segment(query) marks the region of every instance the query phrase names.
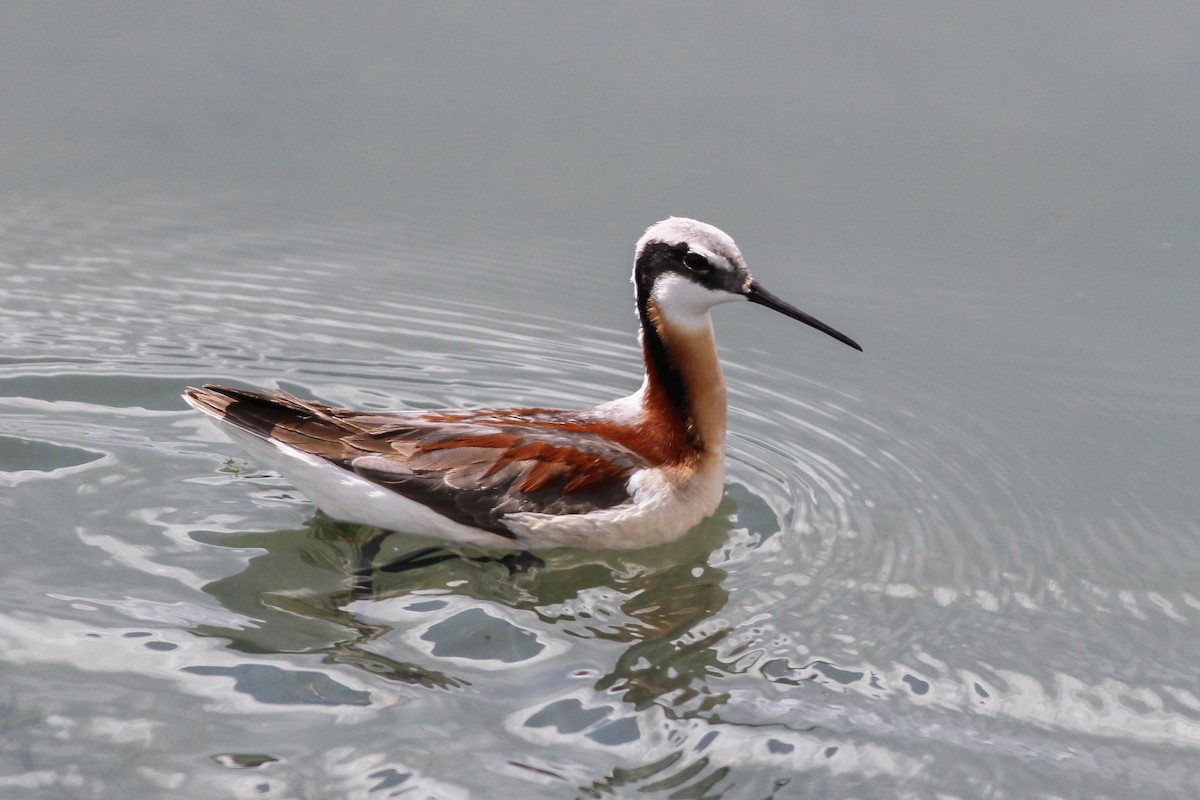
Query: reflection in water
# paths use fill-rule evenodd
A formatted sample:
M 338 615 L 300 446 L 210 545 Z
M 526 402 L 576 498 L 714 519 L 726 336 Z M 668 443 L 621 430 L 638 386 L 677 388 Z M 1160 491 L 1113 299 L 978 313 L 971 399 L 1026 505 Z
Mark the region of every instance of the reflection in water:
M 597 690 L 620 692 L 636 709 L 662 698 L 677 707 L 705 694 L 704 678 L 721 667 L 714 646 L 725 635 L 721 629 L 704 630 L 702 625 L 724 606 L 729 596 L 721 584 L 727 573 L 707 563 L 714 549 L 726 540 L 730 524 L 720 516 L 675 544 L 632 553 L 596 554 L 564 550 L 543 554 L 544 565 L 523 573 L 512 573 L 504 563 L 472 552 L 397 574 L 376 572 L 371 600 L 362 600 L 352 577 L 362 549 L 378 534 L 374 529 L 340 523 L 318 514 L 304 529 L 247 534 L 211 541 L 224 547 L 266 551 L 250 558 L 243 572 L 207 584 L 205 591 L 254 623 L 235 628 L 203 624 L 192 629 L 200 635 L 228 638 L 230 647 L 248 654 L 323 653 L 328 662 L 354 666 L 383 678 L 437 689 L 452 689 L 472 683 L 466 676 L 437 669 L 419 659 L 399 660 L 374 645 L 396 627 L 363 619 L 372 602 L 407 600 L 403 611 L 413 623 L 432 616 L 438 620 L 424 626 L 419 638 L 429 644 L 428 654 L 439 664 L 496 661 L 507 664 L 533 659 L 545 648 L 539 637 L 550 636 L 565 643 L 589 638 L 627 645 L 611 672 L 597 679 Z M 510 624 L 481 610 L 491 605 L 526 612 L 525 624 Z M 441 598 L 449 596 L 475 601 L 460 611 Z M 412 548 L 414 539 L 396 534 L 392 547 Z M 711 697 L 699 705 L 707 710 L 718 700 Z
M 580 740 L 624 754 L 621 766 L 581 782 L 568 771 L 533 756 L 509 759 L 507 766 L 575 786 L 581 796 L 602 797 L 628 786 L 682 797 L 710 795 L 727 777 L 732 752 L 715 746 L 686 737 L 673 744 L 659 742 L 656 719 L 694 720 L 710 726 L 730 695 L 714 688 L 722 677 L 738 670 L 742 646 L 728 646 L 729 626 L 717 617 L 729 600 L 726 570 L 714 565 L 736 552 L 730 535 L 736 520 L 749 514 L 764 523 L 754 538 L 771 535 L 770 508 L 743 487 L 733 485 L 717 516 L 679 541 L 643 551 L 597 553 L 563 550 L 538 553 L 544 564 L 523 573 L 477 551 L 395 574 L 376 570 L 367 600 L 352 573 L 360 565 L 363 546 L 374 547 L 378 531 L 316 516 L 303 528 L 206 539 L 223 547 L 263 551 L 250 558 L 244 570 L 204 587 L 228 609 L 254 622 L 240 627 L 195 626 L 197 635 L 228 638 L 230 647 L 247 654 L 320 653 L 326 663 L 351 666 L 380 679 L 436 691 L 502 693 L 512 690 L 514 667 L 534 683 L 513 721 L 520 735 L 555 746 Z M 361 703 L 361 695 L 331 679 L 313 681 L 308 673 L 277 673 L 274 679 L 291 687 L 255 694 L 252 675 L 236 674 L 237 690 L 251 692 L 260 702 Z M 395 533 L 385 539 L 377 564 L 420 546 L 424 541 Z M 589 680 L 591 692 L 562 695 L 562 687 L 573 682 L 572 674 Z M 761 738 L 756 735 L 737 746 L 736 730 L 724 732 L 735 750 Z M 533 678 L 548 658 L 553 676 Z M 580 662 L 596 665 L 580 672 Z
M 244 571 L 208 584 L 203 590 L 217 598 L 226 609 L 242 615 L 253 623 L 237 628 L 203 624 L 193 629 L 196 634 L 228 638 L 231 648 L 249 654 L 302 653 L 324 653 L 329 663 L 345 663 L 384 678 L 431 688 L 451 688 L 464 684 L 458 679 L 372 652 L 364 645 L 387 633 L 391 628 L 362 622 L 343 608 L 351 599 L 352 588 L 346 584 L 357 561 L 355 548 L 375 531 L 342 526 L 318 514 L 304 530 L 285 530 L 246 534 L 213 542 L 225 547 L 266 551 L 249 559 Z
M 640 712 L 655 704 L 671 716 L 710 712 L 725 699 L 709 690 L 710 680 L 725 668 L 716 646 L 728 631 L 712 619 L 727 604 L 726 571 L 708 564 L 716 549 L 729 541 L 731 502 L 727 500 L 717 517 L 680 540 L 651 550 L 600 554 L 565 550 L 539 554 L 545 565 L 513 574 L 505 564 L 474 552 L 395 574 L 376 572 L 372 598 L 364 600 L 353 576 L 364 546 L 372 546 L 377 530 L 336 522 L 318 513 L 303 529 L 204 538 L 223 547 L 258 551 L 241 572 L 210 583 L 203 589 L 249 622 L 239 627 L 200 624 L 192 630 L 201 636 L 226 638 L 231 648 L 255 657 L 281 653 L 321 653 L 326 663 L 352 666 L 384 680 L 440 691 L 462 691 L 484 679 L 476 671 L 532 664 L 546 654 L 570 654 L 562 663 L 577 665 L 579 656 L 571 653 L 590 642 L 619 644 L 616 656 L 605 650 L 608 668 L 594 671 L 593 690 L 610 702 L 598 708 L 576 698 L 545 700 L 539 693 L 531 697 L 522 727 L 533 732 L 543 729 L 566 735 L 578 734 L 606 748 L 635 744 L 649 733 Z M 264 703 L 362 704 L 364 695 L 321 673 L 293 672 L 250 662 L 235 668 L 191 667 L 193 673 L 234 677 L 236 689 Z M 722 779 L 729 767 L 711 768 L 706 756 L 695 762 L 679 750 L 633 770 L 620 769 L 577 788 L 585 796 L 602 796 L 625 784 L 666 781 L 706 789 Z M 511 760 L 508 765 L 571 782 L 570 778 L 532 760 Z M 384 547 L 403 553 L 420 541 L 397 534 L 384 540 Z M 380 606 L 390 611 L 388 623 L 375 622 Z M 611 704 L 622 698 L 625 711 Z M 642 751 L 655 754 L 648 741 Z

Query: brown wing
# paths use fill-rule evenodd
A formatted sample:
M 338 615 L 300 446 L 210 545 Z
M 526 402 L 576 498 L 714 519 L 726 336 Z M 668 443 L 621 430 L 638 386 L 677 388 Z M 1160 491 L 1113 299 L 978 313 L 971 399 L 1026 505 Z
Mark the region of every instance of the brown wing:
M 278 393 L 258 393 L 213 386 L 188 390 L 189 398 L 236 425 L 323 458 L 424 505 L 460 523 L 512 537 L 500 520 L 508 513 L 578 514 L 631 502 L 626 483 L 631 473 L 649 463 L 635 452 L 598 435 L 555 425 L 554 412 L 448 412 L 377 414 L 341 410 Z

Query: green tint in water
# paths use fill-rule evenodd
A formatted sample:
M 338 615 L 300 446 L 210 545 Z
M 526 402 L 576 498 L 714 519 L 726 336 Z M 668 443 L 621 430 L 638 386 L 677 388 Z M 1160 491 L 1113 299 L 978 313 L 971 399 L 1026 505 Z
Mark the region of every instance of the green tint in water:
M 102 454 L 62 446 L 47 442 L 19 438 L 5 437 L 0 439 L 0 473 L 9 473 L 29 471 L 48 473 L 60 469 L 82 465 L 101 457 Z

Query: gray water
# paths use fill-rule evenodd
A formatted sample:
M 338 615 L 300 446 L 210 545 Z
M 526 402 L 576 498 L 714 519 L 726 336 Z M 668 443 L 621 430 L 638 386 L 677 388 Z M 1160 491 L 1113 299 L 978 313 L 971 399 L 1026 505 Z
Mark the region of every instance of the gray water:
M 0 13 L 0 563 L 0 796 L 49 798 L 720 797 L 1158 798 L 1200 793 L 1200 358 L 1200 62 L 1195 11 L 1185 4 L 1128 6 L 626 5 L 429 6 L 8 4 Z M 527 574 L 465 558 L 377 579 L 372 598 L 352 597 L 349 573 L 370 530 L 326 519 L 284 480 L 249 461 L 177 398 L 183 385 L 211 381 L 275 387 L 359 409 L 492 404 L 585 405 L 632 391 L 640 380 L 628 272 L 640 230 L 669 213 L 697 216 L 731 232 L 764 285 L 864 343 L 863 355 L 758 307 L 722 307 L 715 312 L 731 403 L 726 497 L 716 516 L 673 545 L 616 555 L 555 550 Z M 384 558 L 426 543 L 400 533 L 386 540 Z

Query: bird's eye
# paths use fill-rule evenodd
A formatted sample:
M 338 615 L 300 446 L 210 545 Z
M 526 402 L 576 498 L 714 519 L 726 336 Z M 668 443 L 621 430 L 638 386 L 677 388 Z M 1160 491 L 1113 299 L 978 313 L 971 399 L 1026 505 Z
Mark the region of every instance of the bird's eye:
M 709 261 L 702 254 L 695 252 L 689 252 L 683 256 L 683 261 L 686 266 L 693 271 L 699 273 L 707 273 L 711 268 Z

